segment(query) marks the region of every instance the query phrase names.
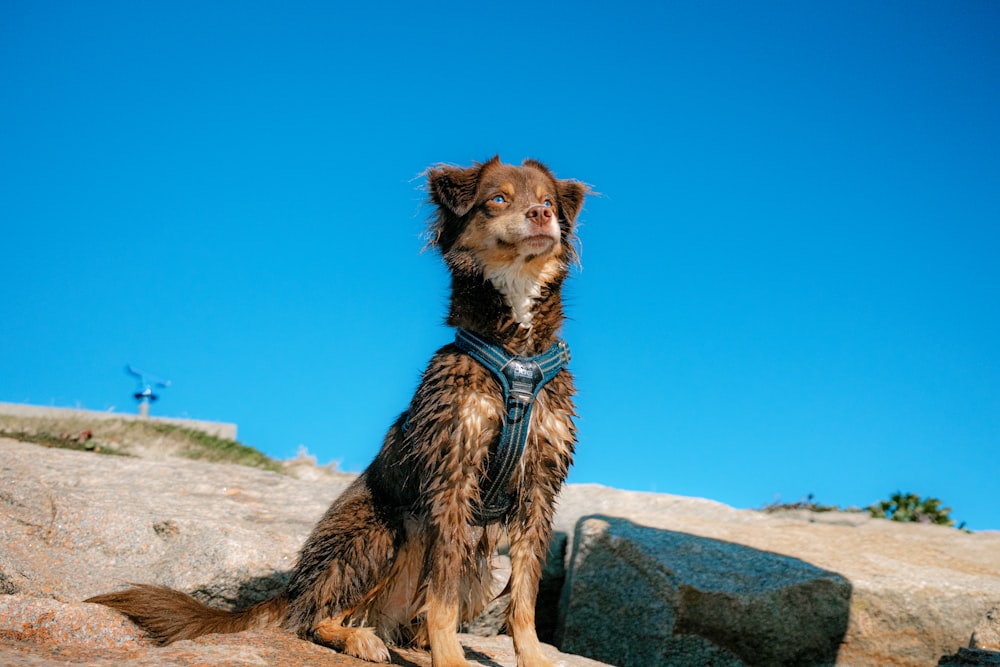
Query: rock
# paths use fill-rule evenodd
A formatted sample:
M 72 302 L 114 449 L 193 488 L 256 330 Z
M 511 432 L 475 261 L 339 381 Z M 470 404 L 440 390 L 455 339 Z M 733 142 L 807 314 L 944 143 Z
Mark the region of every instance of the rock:
M 1000 532 L 966 533 L 948 528 L 869 519 L 859 513 L 767 513 L 735 509 L 707 500 L 613 490 L 593 485 L 569 485 L 563 491 L 538 606 L 538 629 L 562 637 L 561 650 L 624 667 L 838 664 L 842 666 L 929 665 L 967 643 L 975 626 L 974 642 L 990 646 L 990 625 L 976 626 L 1000 600 Z M 246 467 L 178 459 L 148 460 L 45 448 L 0 438 L 0 594 L 8 594 L 0 613 L 0 665 L 81 664 L 298 664 L 271 657 L 285 653 L 312 664 L 352 664 L 326 650 L 278 633 L 208 638 L 156 650 L 135 639 L 135 627 L 79 600 L 135 582 L 161 583 L 189 592 L 212 605 L 234 606 L 264 598 L 280 587 L 309 529 L 353 477 L 331 472 L 300 479 Z M 509 664 L 507 639 L 464 636 L 465 645 L 500 664 Z M 476 630 L 494 633 L 502 623 L 500 600 L 491 621 Z M 85 637 L 104 638 L 102 647 L 85 644 Z M 568 665 L 595 664 L 562 655 Z M 426 664 L 419 651 L 409 664 Z
M 161 583 L 190 593 L 210 604 L 228 608 L 265 598 L 280 587 L 303 540 L 330 503 L 354 477 L 331 473 L 303 480 L 248 467 L 176 459 L 148 460 L 46 448 L 0 438 L 0 665 L 43 667 L 72 664 L 107 667 L 207 665 L 225 667 L 252 665 L 363 667 L 371 665 L 278 631 L 211 635 L 161 648 L 150 645 L 130 621 L 103 606 L 81 603 L 84 598 L 134 582 Z M 494 667 L 513 667 L 516 663 L 509 638 L 462 635 L 470 660 Z M 395 662 L 414 667 L 431 667 L 428 653 L 417 650 L 396 651 Z M 601 663 L 546 648 L 550 656 L 567 667 L 601 667 Z
M 0 591 L 75 601 L 135 582 L 159 583 L 192 593 L 205 602 L 226 607 L 260 599 L 279 588 L 307 534 L 329 504 L 354 478 L 345 474 L 314 482 L 242 466 L 173 459 L 158 461 L 45 448 L 0 438 L 0 509 Z
M 723 541 L 644 527 L 622 519 L 598 517 L 584 519 L 578 526 L 567 584 L 563 592 L 564 618 L 558 645 L 620 665 L 810 665 L 833 664 L 848 624 L 851 584 L 839 575 L 815 567 L 800 560 Z
M 321 665 L 332 667 L 371 667 L 371 663 L 340 654 L 279 630 L 245 632 L 228 635 L 207 635 L 191 641 L 180 641 L 165 647 L 157 647 L 148 642 L 131 622 L 106 607 L 83 603 L 65 604 L 53 600 L 21 596 L 2 596 L 0 600 L 0 664 L 10 667 L 52 667 L 69 664 L 85 664 L 91 667 L 187 667 L 191 665 L 230 667 L 241 665 L 271 665 L 285 667 L 303 667 Z M 506 637 L 485 638 L 462 635 L 460 639 L 470 660 L 491 667 L 516 667 L 516 662 L 511 641 Z M 392 650 L 394 663 L 414 667 L 432 667 L 427 651 L 411 649 Z M 566 655 L 547 645 L 544 651 L 559 664 L 568 667 L 602 667 L 601 663 L 581 657 Z
M 39 645 L 66 646 L 73 645 L 83 649 L 121 648 L 143 641 L 143 632 L 125 617 L 106 607 L 90 604 L 69 605 L 48 599 L 12 595 L 0 597 L 0 639 Z
M 543 567 L 536 606 L 536 630 L 541 641 L 551 643 L 555 641 L 561 593 L 565 576 L 565 552 L 567 541 L 565 534 L 557 533 L 552 539 L 546 561 Z M 492 636 L 505 632 L 506 610 L 510 600 L 510 593 L 505 593 L 489 604 L 486 610 L 474 620 L 463 627 L 463 631 L 480 636 Z M 497 559 L 499 567 L 498 577 L 506 584 L 510 573 L 509 557 L 504 553 Z
M 1000 653 L 986 650 L 967 648 L 962 648 L 954 655 L 942 657 L 938 664 L 939 667 L 983 667 L 1000 666 Z
M 1000 532 L 966 533 L 950 528 L 870 519 L 856 514 L 788 515 L 734 509 L 711 501 L 615 490 L 593 485 L 570 485 L 562 493 L 556 528 L 571 537 L 567 582 L 562 598 L 561 649 L 626 667 L 633 665 L 801 665 L 835 664 L 848 666 L 929 665 L 968 641 L 969 631 L 1000 598 Z
M 566 563 L 567 535 L 560 533 L 555 533 L 551 541 L 546 561 L 543 567 L 542 574 L 536 606 L 536 628 L 540 639 L 549 642 L 555 642 L 558 631 L 558 626 L 560 602 L 566 576 L 565 561 Z
M 985 617 L 976 627 L 971 636 L 968 648 L 960 648 L 956 654 L 942 657 L 938 664 L 941 667 L 992 666 L 1000 666 L 1000 607 L 993 607 L 986 613 Z
M 505 589 L 510 577 L 511 569 L 510 557 L 506 553 L 502 553 L 495 558 L 494 569 L 494 594 L 499 595 L 488 604 L 486 609 L 470 622 L 464 623 L 460 626 L 460 630 L 469 634 L 484 637 L 495 636 L 504 632 L 506 623 L 506 612 L 510 599 L 510 593 L 499 594 Z
M 993 607 L 986 613 L 985 617 L 974 630 L 970 639 L 969 648 L 976 649 L 983 649 L 991 651 L 1000 652 L 1000 607 Z

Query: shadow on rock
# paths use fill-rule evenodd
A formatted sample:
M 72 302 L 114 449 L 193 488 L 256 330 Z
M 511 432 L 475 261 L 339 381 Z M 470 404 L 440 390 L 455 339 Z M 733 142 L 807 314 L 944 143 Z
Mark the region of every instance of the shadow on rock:
M 745 667 L 766 666 L 802 667 L 834 664 L 848 626 L 852 586 L 845 578 L 798 559 L 711 538 L 642 526 L 623 519 L 595 515 L 579 520 L 561 603 L 559 648 L 624 667 L 685 666 Z
M 270 574 L 252 577 L 235 581 L 225 580 L 209 583 L 185 592 L 203 603 L 213 607 L 228 610 L 240 610 L 272 597 L 283 591 L 290 576 L 290 571 L 275 571 Z

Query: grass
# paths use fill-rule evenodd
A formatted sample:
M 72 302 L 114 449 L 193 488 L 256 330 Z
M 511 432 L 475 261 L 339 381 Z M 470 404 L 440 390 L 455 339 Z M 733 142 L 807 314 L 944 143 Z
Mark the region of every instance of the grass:
M 279 472 L 283 472 L 283 466 L 277 461 L 268 457 L 260 451 L 236 441 L 218 437 L 204 432 L 176 425 L 163 423 L 151 423 L 150 426 L 156 431 L 162 434 L 187 440 L 188 444 L 179 453 L 182 457 L 198 460 L 232 463 Z
M 771 513 L 794 510 L 805 510 L 817 513 L 836 512 L 848 512 L 857 513 L 863 511 L 859 508 L 855 507 L 844 508 L 834 505 L 823 505 L 814 501 L 814 496 L 810 493 L 804 498 L 792 503 L 784 503 L 777 501 L 761 508 L 760 511 Z
M 282 463 L 251 447 L 234 440 L 217 437 L 198 430 L 153 420 L 115 419 L 89 419 L 78 415 L 58 416 L 21 416 L 0 414 L 0 436 L 44 446 L 107 454 L 154 458 L 182 457 L 197 460 L 238 464 L 278 472 L 285 472 Z
M 58 448 L 85 451 L 90 451 L 108 455 L 128 455 L 118 450 L 94 445 L 88 440 L 81 440 L 74 437 L 57 436 L 47 433 L 8 430 L 0 428 L 0 436 L 6 437 L 23 442 L 35 444 L 51 448 Z

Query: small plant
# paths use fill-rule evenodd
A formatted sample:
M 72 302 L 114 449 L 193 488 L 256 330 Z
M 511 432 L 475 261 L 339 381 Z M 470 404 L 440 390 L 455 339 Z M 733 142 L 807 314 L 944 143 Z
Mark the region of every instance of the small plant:
M 777 499 L 772 503 L 762 508 L 761 511 L 771 513 L 792 510 L 806 510 L 819 513 L 825 512 L 848 511 L 858 511 L 851 507 L 843 511 L 839 506 L 833 505 L 823 505 L 814 501 L 814 494 L 810 493 L 805 497 L 794 503 L 784 503 Z
M 890 499 L 881 501 L 868 507 L 869 514 L 875 518 L 885 518 L 895 521 L 920 523 L 949 526 L 953 526 L 954 522 L 950 517 L 951 508 L 941 506 L 941 500 L 931 497 L 921 499 L 917 494 L 896 492 Z

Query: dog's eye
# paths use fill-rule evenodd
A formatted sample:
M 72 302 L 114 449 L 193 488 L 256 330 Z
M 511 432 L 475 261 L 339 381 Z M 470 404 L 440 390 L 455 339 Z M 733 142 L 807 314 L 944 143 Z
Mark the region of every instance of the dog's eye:
M 553 205 L 552 201 L 550 199 L 546 199 L 543 203 L 545 207 L 552 207 Z
M 497 195 L 493 197 L 491 201 L 496 204 L 501 204 L 506 203 L 506 198 L 502 195 Z

